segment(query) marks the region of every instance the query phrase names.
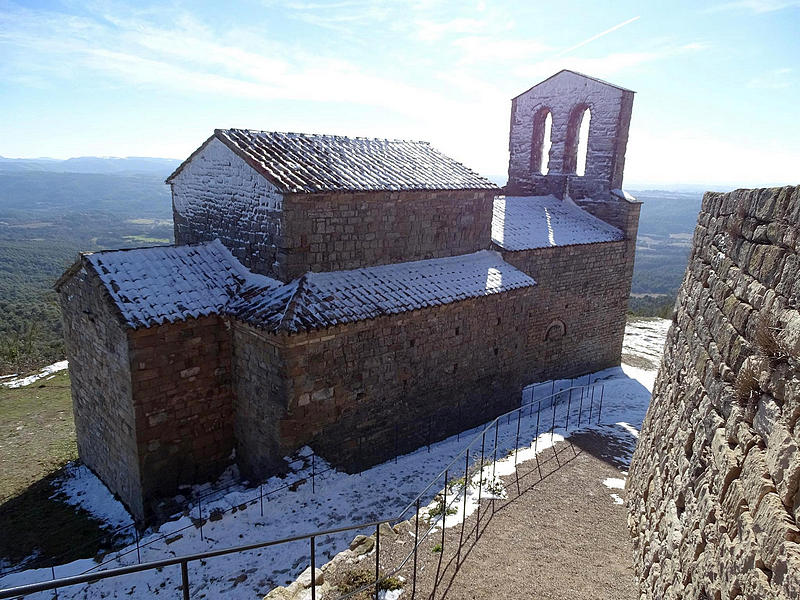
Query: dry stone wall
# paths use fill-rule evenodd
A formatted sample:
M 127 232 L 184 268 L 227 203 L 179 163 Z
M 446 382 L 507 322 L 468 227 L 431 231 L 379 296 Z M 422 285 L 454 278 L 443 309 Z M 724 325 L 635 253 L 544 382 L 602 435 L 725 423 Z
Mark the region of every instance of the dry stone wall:
M 129 350 L 127 335 L 120 323 L 120 317 L 113 312 L 113 303 L 97 277 L 83 268 L 64 282 L 59 291 L 71 385 L 78 451 L 83 462 L 102 479 L 111 491 L 119 496 L 137 518 L 142 518 L 144 513 L 136 434 L 136 418 L 132 401 Z
M 629 521 L 643 598 L 726 599 L 800 598 L 800 450 L 800 314 L 797 309 L 800 296 L 800 186 L 705 194 L 692 250 L 651 403 L 632 462 L 628 484 Z
M 337 193 L 329 194 L 291 194 L 286 196 L 283 212 L 284 228 L 280 262 L 285 263 L 286 275 L 290 280 L 309 271 L 333 271 L 465 254 L 488 248 L 490 243 L 493 199 L 496 192 L 491 190 L 454 190 L 450 191 Z

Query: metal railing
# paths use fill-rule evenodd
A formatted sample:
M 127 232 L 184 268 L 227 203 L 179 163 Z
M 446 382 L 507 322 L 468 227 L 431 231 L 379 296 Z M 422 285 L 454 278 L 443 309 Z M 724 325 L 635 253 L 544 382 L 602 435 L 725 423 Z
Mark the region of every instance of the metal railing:
M 100 571 L 95 571 L 100 565 L 78 575 L 34 583 L 0 590 L 0 599 L 14 598 L 34 593 L 94 582 L 110 578 L 173 566 L 180 566 L 182 598 L 190 599 L 189 564 L 217 557 L 286 544 L 305 540 L 309 543 L 308 561 L 311 568 L 311 599 L 316 600 L 315 570 L 317 560 L 316 539 L 325 536 L 375 528 L 375 581 L 340 596 L 336 600 L 343 600 L 373 587 L 377 598 L 382 584 L 412 560 L 411 599 L 415 597 L 417 590 L 417 568 L 419 547 L 438 526 L 442 531 L 440 556 L 434 581 L 433 597 L 438 583 L 445 542 L 446 519 L 454 504 L 463 498 L 458 563 L 463 542 L 468 490 L 475 485 L 478 490 L 476 540 L 479 533 L 481 504 L 485 477 L 484 469 L 487 458 L 487 433 L 493 441 L 488 452 L 492 460 L 492 481 L 495 481 L 495 470 L 498 463 L 499 431 L 504 419 L 508 428 L 516 418 L 516 430 L 513 446 L 507 457 L 513 453 L 517 488 L 521 478 L 516 468 L 519 451 L 520 425 L 526 411 L 531 420 L 536 406 L 535 432 L 531 444 L 537 457 L 540 435 L 549 431 L 552 440 L 558 421 L 558 408 L 564 405 L 563 430 L 569 430 L 571 424 L 578 427 L 600 422 L 604 392 L 603 383 L 596 382 L 555 390 L 555 382 L 548 396 L 530 401 L 493 419 L 472 437 L 467 445 L 450 462 L 417 496 L 398 513 L 385 518 L 278 539 L 209 551 Z M 380 527 L 413 519 L 416 543 L 391 571 L 380 574 Z M 435 506 L 435 511 L 427 510 L 428 529 L 419 536 L 420 516 L 427 507 L 425 500 L 437 487 L 440 481 L 444 481 L 440 498 Z M 462 459 L 464 463 L 464 478 L 456 480 L 461 491 L 453 491 L 451 474 L 457 470 Z M 552 409 L 549 428 L 542 424 L 542 410 Z M 597 416 L 593 416 L 595 403 L 597 403 Z M 448 488 L 453 492 L 448 503 Z M 132 549 L 124 553 L 129 554 L 138 550 Z M 477 486 L 474 481 L 476 472 L 478 477 Z M 537 459 L 540 478 L 542 473 Z M 584 407 L 588 404 L 588 416 Z M 480 452 L 476 451 L 480 441 Z

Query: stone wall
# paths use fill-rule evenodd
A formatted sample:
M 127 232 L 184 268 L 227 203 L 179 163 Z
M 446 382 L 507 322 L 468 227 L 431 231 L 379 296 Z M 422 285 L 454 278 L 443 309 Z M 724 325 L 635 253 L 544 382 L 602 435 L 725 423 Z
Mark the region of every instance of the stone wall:
M 287 402 L 287 390 L 290 374 L 286 371 L 285 354 L 280 343 L 281 337 L 262 332 L 248 325 L 233 321 L 235 392 L 235 435 L 237 443 L 237 455 L 240 466 L 248 473 L 260 477 L 272 474 L 284 467 L 281 460 L 285 452 L 293 449 L 282 446 L 280 438 L 280 421 L 286 416 Z
M 624 161 L 634 93 L 569 71 L 562 71 L 512 100 L 511 116 L 509 178 L 506 191 L 510 195 L 544 195 L 553 194 L 559 197 L 567 190 L 573 199 L 588 197 L 608 199 L 610 190 L 622 187 Z M 586 169 L 584 176 L 577 176 L 575 165 L 577 129 L 580 125 L 579 116 L 588 107 L 591 114 L 589 129 Z M 551 145 L 549 156 L 549 172 L 545 175 L 540 172 L 538 159 L 542 146 L 542 133 L 540 129 L 546 110 L 552 114 Z
M 633 267 L 635 240 L 546 248 L 523 251 L 503 251 L 504 260 L 533 277 L 538 282 L 529 299 L 530 320 L 526 324 L 533 337 L 526 358 L 534 381 L 556 377 L 571 377 L 618 365 L 620 360 Z
M 488 248 L 491 237 L 492 208 L 495 191 L 456 190 L 452 191 L 337 193 L 331 194 L 291 194 L 286 196 L 284 204 L 284 230 L 280 261 L 286 263 L 286 276 L 291 279 L 309 271 L 333 271 L 465 254 Z
M 113 311 L 114 306 L 96 275 L 82 268 L 58 287 L 70 377 L 78 450 L 81 460 L 98 475 L 111 491 L 118 495 L 136 518 L 143 519 L 144 512 L 136 436 L 136 421 L 132 400 L 128 339 L 119 318 Z
M 256 335 L 237 334 L 237 364 L 258 366 L 252 381 L 239 386 L 238 407 L 247 407 L 250 415 L 265 425 L 263 433 L 255 432 L 246 439 L 259 446 L 277 434 L 281 453 L 309 443 L 332 463 L 352 469 L 374 464 L 478 424 L 519 405 L 523 384 L 528 383 L 532 366 L 526 363 L 526 345 L 539 342 L 540 332 L 528 332 L 530 287 L 513 291 L 307 333 L 268 336 L 266 343 Z M 263 455 L 264 465 L 253 463 L 248 466 L 257 473 L 267 470 L 274 459 Z M 271 362 L 277 359 L 285 362 L 285 387 Z M 248 447 L 242 447 L 241 456 L 258 456 Z M 276 432 L 274 419 L 283 416 Z M 269 372 L 263 380 L 258 375 Z
M 219 140 L 214 137 L 196 154 L 171 183 L 172 188 L 175 243 L 179 245 L 211 241 L 217 238 L 246 266 L 256 272 L 278 278 L 283 277 L 277 261 L 280 242 L 283 198 L 276 188 Z
M 643 597 L 699 599 L 800 598 L 800 494 L 797 487 L 800 480 L 800 315 L 797 304 L 800 297 L 800 186 L 705 194 L 690 257 L 649 410 L 637 445 L 628 482 L 629 521 Z
M 232 451 L 234 447 L 232 366 L 231 359 L 231 334 L 223 319 L 215 315 L 130 331 L 131 383 L 136 414 L 136 432 L 146 513 L 149 500 L 176 494 L 180 484 L 200 483 L 215 479 L 226 466 L 232 463 Z

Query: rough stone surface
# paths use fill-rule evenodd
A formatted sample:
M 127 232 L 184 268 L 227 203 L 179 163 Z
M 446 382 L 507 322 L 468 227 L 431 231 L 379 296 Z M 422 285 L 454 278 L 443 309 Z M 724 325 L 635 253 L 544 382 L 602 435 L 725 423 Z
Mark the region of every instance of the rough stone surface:
M 69 368 L 78 451 L 83 462 L 100 477 L 112 492 L 120 496 L 134 515 L 141 517 L 144 513 L 136 431 L 136 418 L 133 404 L 129 348 L 127 334 L 102 282 L 82 268 L 61 287 L 59 295 Z
M 800 357 L 796 344 L 800 272 L 798 233 L 800 229 L 800 186 L 705 194 L 687 270 L 678 298 L 664 357 L 628 479 L 629 523 L 643 598 L 797 598 L 800 587 L 800 532 L 798 528 L 800 500 L 799 421 Z
M 506 192 L 510 195 L 544 195 L 553 194 L 561 198 L 566 191 L 575 199 L 587 198 L 608 199 L 611 191 L 622 187 L 625 152 L 634 96 L 633 92 L 565 69 L 513 99 L 511 119 L 509 178 Z M 583 113 L 588 108 L 591 114 L 585 170 L 584 176 L 577 176 L 578 131 Z M 542 152 L 544 141 L 544 121 L 548 111 L 552 117 L 548 171 L 542 174 Z

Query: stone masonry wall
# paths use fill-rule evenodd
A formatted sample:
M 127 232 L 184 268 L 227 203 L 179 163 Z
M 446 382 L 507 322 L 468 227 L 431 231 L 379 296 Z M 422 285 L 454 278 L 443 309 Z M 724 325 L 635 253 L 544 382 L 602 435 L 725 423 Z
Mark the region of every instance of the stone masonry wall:
M 263 434 L 256 431 L 246 439 L 257 446 L 277 436 L 283 454 L 308 443 L 331 462 L 352 469 L 377 463 L 394 455 L 442 438 L 482 422 L 519 404 L 523 385 L 529 382 L 531 367 L 525 359 L 528 341 L 529 299 L 532 287 L 308 333 L 265 337 L 237 333 L 237 365 L 257 367 L 251 381 L 239 387 L 238 409 L 244 422 L 263 425 Z M 268 470 L 275 457 L 261 455 L 262 465 L 254 461 L 248 467 L 257 474 Z M 287 379 L 281 383 L 275 360 L 284 362 Z M 243 447 L 241 456 L 258 456 L 257 448 Z M 540 331 L 530 337 L 537 343 Z
M 98 278 L 82 268 L 59 288 L 59 293 L 70 377 L 78 449 L 81 460 L 100 477 L 111 491 L 119 496 L 135 517 L 141 520 L 144 516 L 141 492 L 141 482 L 136 440 L 136 426 L 132 400 L 128 339 L 117 315 L 112 312 L 112 304 Z
M 538 282 L 530 298 L 530 319 L 526 325 L 534 336 L 526 358 L 535 380 L 557 377 L 570 377 L 618 365 L 620 360 L 633 267 L 634 239 L 616 242 L 556 247 L 513 252 L 503 251 L 504 260 L 533 277 Z
M 291 279 L 309 271 L 331 271 L 465 254 L 488 248 L 491 237 L 492 208 L 495 191 L 450 191 L 336 193 L 330 194 L 291 194 L 286 196 L 283 207 L 283 245 L 279 260 L 286 265 L 285 276 Z
M 234 345 L 235 401 L 235 435 L 237 442 L 237 455 L 239 463 L 247 473 L 263 476 L 280 470 L 284 451 L 281 445 L 279 422 L 286 416 L 288 378 L 296 374 L 286 372 L 285 354 L 279 343 L 281 337 L 264 333 L 248 325 L 233 321 L 232 325 Z
M 146 513 L 149 509 L 148 500 L 177 494 L 179 485 L 213 480 L 232 462 L 233 438 L 233 398 L 231 348 L 231 333 L 224 320 L 215 315 L 181 322 L 130 331 L 131 382 L 136 414 L 136 432 Z
M 642 597 L 662 599 L 787 599 L 800 597 L 800 450 L 800 258 L 800 186 L 705 194 L 687 270 L 676 304 L 676 310 L 650 406 L 633 459 L 628 482 L 629 521 Z
M 622 187 L 625 152 L 633 102 L 633 93 L 572 72 L 561 72 L 512 100 L 511 116 L 509 178 L 506 191 L 510 195 L 541 195 L 554 194 L 560 198 L 567 185 L 570 196 L 575 199 L 590 197 L 606 199 L 610 190 Z M 534 123 L 543 121 L 539 112 L 549 110 L 552 116 L 551 145 L 549 156 L 549 171 L 545 176 L 535 169 L 536 160 L 531 160 L 532 152 L 541 151 L 540 140 L 535 138 Z M 573 164 L 576 147 L 569 144 L 577 138 L 575 116 L 588 107 L 591 113 L 589 129 L 586 170 L 584 176 L 577 176 Z
M 175 243 L 179 245 L 211 241 L 217 238 L 246 266 L 256 272 L 278 278 L 284 276 L 276 262 L 281 238 L 281 216 L 283 197 L 272 185 L 219 140 L 214 138 L 192 159 L 172 182 L 173 208 Z

